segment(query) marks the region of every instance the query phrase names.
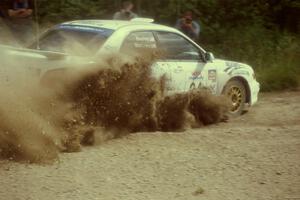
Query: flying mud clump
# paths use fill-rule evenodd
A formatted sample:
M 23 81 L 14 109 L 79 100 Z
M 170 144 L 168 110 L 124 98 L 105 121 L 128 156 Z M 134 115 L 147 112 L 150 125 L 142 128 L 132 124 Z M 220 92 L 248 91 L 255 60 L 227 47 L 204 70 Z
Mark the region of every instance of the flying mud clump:
M 179 131 L 190 128 L 217 123 L 225 119 L 228 108 L 224 97 L 216 97 L 206 90 L 194 90 L 184 93 L 171 95 L 167 96 L 165 89 L 167 84 L 165 76 L 158 79 L 151 76 L 151 61 L 146 59 L 138 59 L 124 63 L 117 61 L 118 64 L 123 63 L 117 68 L 114 63 L 115 58 L 113 58 L 98 70 L 86 75 L 76 82 L 71 90 L 71 95 L 72 99 L 75 104 L 74 109 L 80 110 L 82 123 L 90 127 L 99 126 L 107 130 L 119 130 L 114 134 L 115 138 L 126 134 L 141 131 Z
M 16 91 L 14 87 L 6 88 L 1 86 L 0 115 L 0 157 L 8 158 L 16 160 L 25 160 L 31 162 L 42 162 L 56 159 L 59 151 L 72 152 L 79 151 L 83 145 L 93 145 L 106 140 L 141 131 L 181 131 L 186 129 L 220 122 L 225 119 L 228 108 L 223 98 L 214 96 L 205 90 L 195 90 L 184 93 L 167 96 L 165 89 L 167 84 L 165 76 L 158 79 L 151 75 L 151 59 L 140 59 L 130 60 L 117 56 L 112 56 L 96 66 L 80 69 L 75 69 L 70 72 L 68 80 L 60 78 L 65 76 L 56 77 L 61 84 L 59 90 L 48 89 L 35 86 L 30 89 Z

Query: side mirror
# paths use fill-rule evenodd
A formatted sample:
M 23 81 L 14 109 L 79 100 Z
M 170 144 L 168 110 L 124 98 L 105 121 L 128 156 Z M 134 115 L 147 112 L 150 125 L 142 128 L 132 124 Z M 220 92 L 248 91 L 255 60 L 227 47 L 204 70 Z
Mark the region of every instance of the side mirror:
M 215 58 L 213 54 L 214 53 L 208 52 L 206 52 L 205 55 L 205 60 L 208 62 L 213 62 L 213 61 Z

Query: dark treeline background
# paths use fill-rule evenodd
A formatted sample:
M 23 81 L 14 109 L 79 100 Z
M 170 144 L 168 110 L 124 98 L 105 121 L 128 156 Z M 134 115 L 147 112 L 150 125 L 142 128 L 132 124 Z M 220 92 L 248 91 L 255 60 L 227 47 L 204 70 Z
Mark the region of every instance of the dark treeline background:
M 141 17 L 149 17 L 154 18 L 156 22 L 172 26 L 175 24 L 176 20 L 184 11 L 189 10 L 194 12 L 194 17 L 201 25 L 202 30 L 199 39 L 199 44 L 206 49 L 213 52 L 217 57 L 245 62 L 253 66 L 258 73 L 258 77 L 264 90 L 272 90 L 290 88 L 296 88 L 299 86 L 300 56 L 299 35 L 300 29 L 300 0 L 131 0 L 135 5 L 134 11 Z M 43 26 L 69 20 L 82 19 L 111 19 L 113 14 L 121 7 L 122 0 L 37 0 L 39 23 Z
M 135 5 L 135 12 L 141 16 L 154 18 L 157 22 L 169 24 L 174 24 L 178 16 L 187 10 L 192 10 L 196 16 L 200 19 L 203 24 L 210 28 L 220 29 L 220 27 L 225 28 L 248 25 L 254 23 L 263 25 L 269 28 L 278 28 L 282 30 L 287 30 L 292 32 L 299 33 L 300 29 L 300 2 L 297 0 L 150 0 L 131 0 Z M 37 0 L 38 4 L 40 19 L 54 22 L 74 19 L 93 18 L 107 19 L 111 18 L 114 12 L 120 8 L 122 0 L 50 0 Z

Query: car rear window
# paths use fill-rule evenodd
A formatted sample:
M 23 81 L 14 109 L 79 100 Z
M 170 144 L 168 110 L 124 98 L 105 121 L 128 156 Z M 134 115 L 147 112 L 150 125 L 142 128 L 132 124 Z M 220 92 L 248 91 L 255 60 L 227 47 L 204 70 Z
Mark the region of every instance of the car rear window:
M 81 56 L 91 56 L 95 54 L 101 47 L 108 37 L 110 37 L 114 31 L 110 29 L 100 28 L 88 27 L 69 25 L 61 25 L 48 32 L 45 36 L 41 38 L 39 46 L 39 50 L 44 50 L 64 53 L 72 55 Z

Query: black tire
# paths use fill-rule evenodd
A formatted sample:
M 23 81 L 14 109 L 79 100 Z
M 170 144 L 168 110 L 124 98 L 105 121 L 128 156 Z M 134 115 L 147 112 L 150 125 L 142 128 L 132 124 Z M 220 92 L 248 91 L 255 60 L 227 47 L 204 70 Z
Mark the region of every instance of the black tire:
M 224 88 L 223 93 L 223 95 L 227 96 L 229 98 L 230 104 L 230 108 L 229 115 L 233 117 L 235 117 L 240 116 L 243 112 L 245 108 L 246 98 L 246 89 L 244 85 L 241 81 L 236 80 L 232 80 L 228 82 Z

